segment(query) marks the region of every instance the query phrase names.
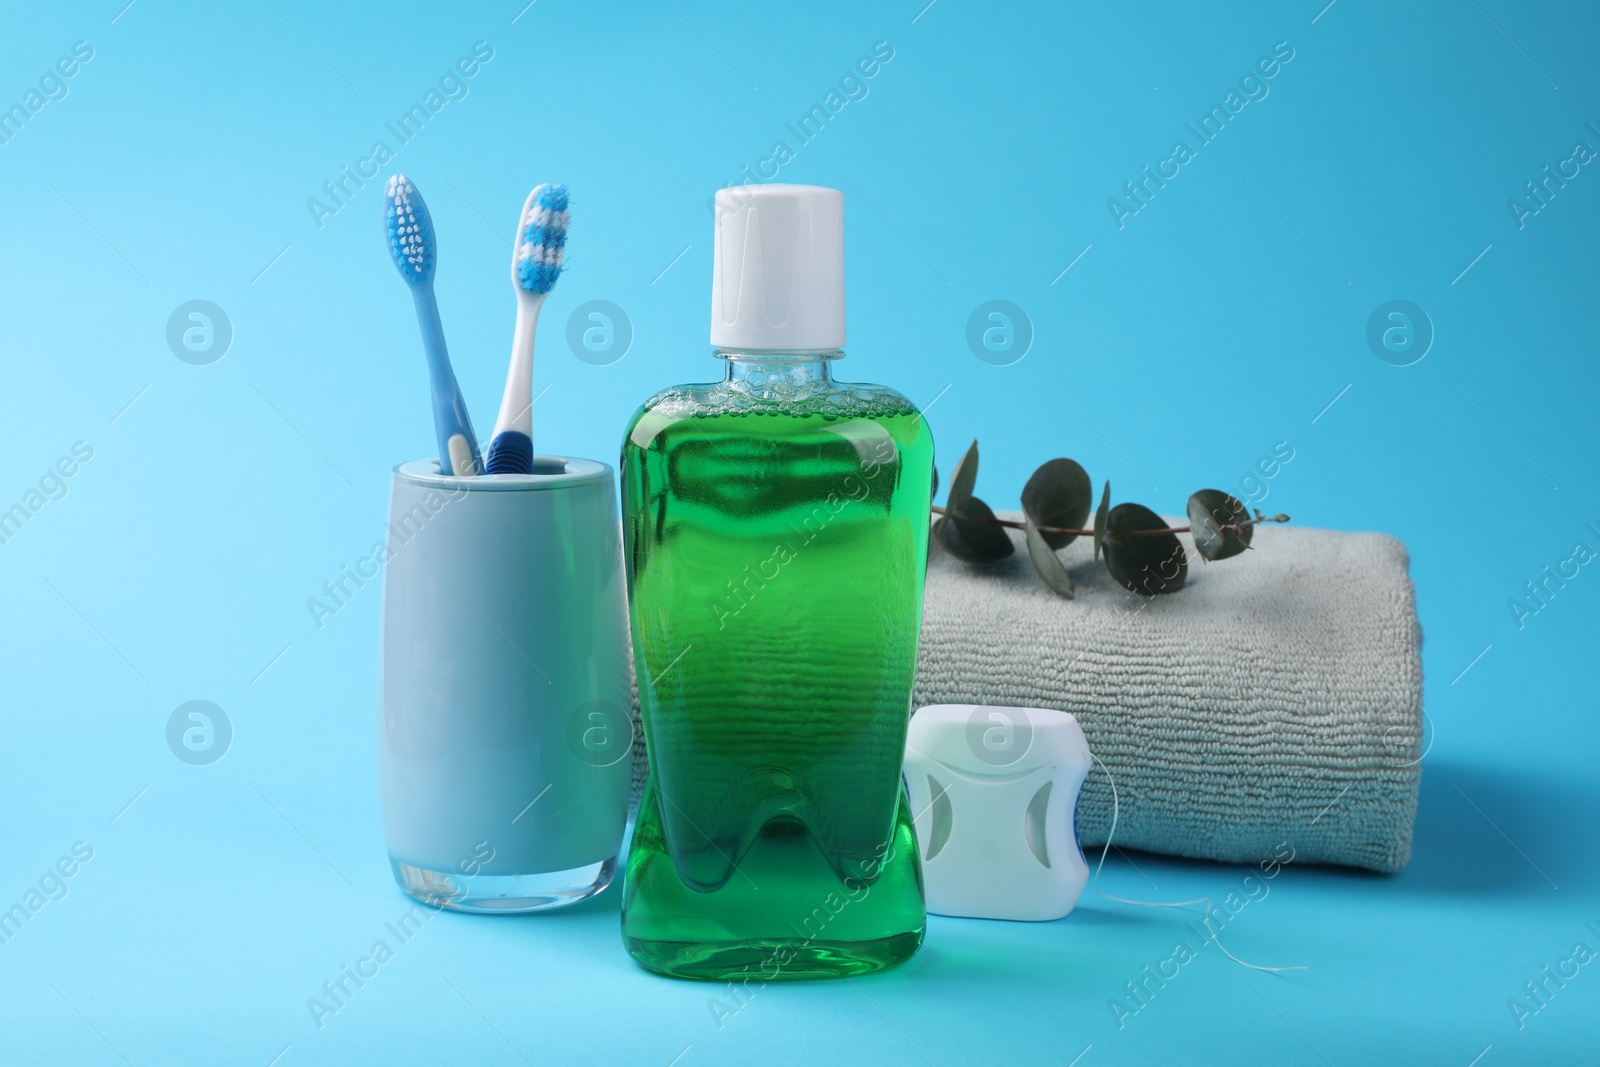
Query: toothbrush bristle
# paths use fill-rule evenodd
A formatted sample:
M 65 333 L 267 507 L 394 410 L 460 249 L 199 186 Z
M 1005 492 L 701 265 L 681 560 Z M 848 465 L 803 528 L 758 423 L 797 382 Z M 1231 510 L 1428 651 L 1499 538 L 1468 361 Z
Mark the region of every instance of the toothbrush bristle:
M 553 287 L 563 270 L 562 261 L 570 220 L 568 191 L 564 185 L 540 185 L 531 197 L 521 220 L 516 268 L 518 283 L 524 291 L 536 294 L 548 293 Z
M 430 217 L 424 201 L 413 183 L 401 173 L 390 178 L 386 188 L 384 203 L 386 229 L 391 257 L 404 280 L 410 285 L 421 285 L 431 280 L 436 263 L 436 247 Z

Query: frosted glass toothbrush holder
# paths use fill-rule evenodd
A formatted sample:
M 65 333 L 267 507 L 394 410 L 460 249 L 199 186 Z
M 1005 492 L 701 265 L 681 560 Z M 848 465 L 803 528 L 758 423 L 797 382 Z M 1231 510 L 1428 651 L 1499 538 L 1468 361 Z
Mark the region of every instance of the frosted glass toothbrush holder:
M 627 622 L 613 469 L 592 459 L 535 456 L 533 475 L 440 476 L 436 459 L 407 462 L 394 468 L 386 543 L 377 557 L 384 567 L 377 754 L 383 825 L 393 871 L 403 891 L 434 906 L 473 912 L 527 912 L 567 905 L 601 892 L 613 877 L 627 819 L 632 745 Z

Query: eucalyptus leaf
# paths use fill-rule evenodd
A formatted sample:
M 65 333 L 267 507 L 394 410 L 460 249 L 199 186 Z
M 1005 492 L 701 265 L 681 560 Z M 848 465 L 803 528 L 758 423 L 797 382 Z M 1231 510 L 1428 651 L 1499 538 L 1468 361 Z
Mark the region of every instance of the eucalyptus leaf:
M 1094 517 L 1093 534 L 1093 566 L 1097 568 L 1098 562 L 1103 550 L 1103 545 L 1106 528 L 1106 522 L 1110 505 L 1110 487 L 1108 479 L 1104 484 L 1102 496 Z
M 1036 526 L 1032 519 L 1025 517 L 1025 531 L 1027 548 L 1031 562 L 1042 580 L 1055 592 L 1067 599 L 1075 598 L 1075 587 L 1071 577 L 1045 536 Z
M 952 473 L 951 483 L 945 507 L 951 511 L 966 511 L 966 503 L 970 498 L 975 485 L 979 464 L 978 443 L 975 439 Z
M 1092 484 L 1085 470 L 1075 460 L 1057 457 L 1040 466 L 1029 479 L 1020 495 L 1023 512 L 1033 526 L 1082 529 L 1093 504 Z M 1039 530 L 1039 534 L 1052 549 L 1059 549 L 1071 543 L 1079 535 Z
M 1143 596 L 1175 592 L 1182 588 L 1187 576 L 1187 558 L 1180 541 L 1172 533 L 1142 533 L 1138 531 L 1160 531 L 1168 529 L 1166 521 L 1144 506 L 1133 503 L 1121 503 L 1107 513 L 1104 545 L 1108 570 L 1118 583 Z
M 974 518 L 967 518 L 947 512 L 934 527 L 934 537 L 943 548 L 957 558 L 967 563 L 986 564 L 996 563 L 1014 554 L 1014 546 L 1004 528 L 991 522 L 979 521 L 983 519 L 994 520 L 994 515 L 990 507 L 979 498 L 968 496 L 962 511 Z
M 1210 561 L 1221 560 L 1244 552 L 1249 546 L 1255 525 L 1245 525 L 1231 530 L 1222 527 L 1245 522 L 1249 517 L 1248 509 L 1240 500 L 1225 492 L 1213 489 L 1204 489 L 1191 494 L 1187 507 L 1195 548 L 1203 559 Z

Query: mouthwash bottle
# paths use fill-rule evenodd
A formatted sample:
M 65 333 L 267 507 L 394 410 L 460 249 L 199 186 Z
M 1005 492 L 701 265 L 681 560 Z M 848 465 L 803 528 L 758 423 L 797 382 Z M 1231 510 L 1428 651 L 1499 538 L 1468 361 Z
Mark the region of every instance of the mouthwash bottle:
M 667 389 L 647 401 L 633 419 L 622 448 L 622 490 L 633 645 L 650 771 L 627 865 L 621 924 L 628 952 L 651 971 L 688 978 L 761 981 L 858 975 L 899 963 L 919 949 L 926 924 L 920 864 L 901 773 L 918 642 L 929 523 L 933 446 L 924 418 L 905 397 L 885 387 L 837 382 L 831 369 L 845 343 L 841 192 L 812 186 L 768 185 L 724 189 L 717 195 L 711 341 L 726 368 L 722 381 Z

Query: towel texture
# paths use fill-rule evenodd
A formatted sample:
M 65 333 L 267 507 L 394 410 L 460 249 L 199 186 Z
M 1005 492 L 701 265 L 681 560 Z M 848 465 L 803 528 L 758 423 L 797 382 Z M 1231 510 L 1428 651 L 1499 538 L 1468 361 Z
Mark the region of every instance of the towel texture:
M 1132 848 L 1230 862 L 1251 862 L 1294 853 L 1295 860 L 1394 871 L 1409 860 L 1419 784 L 1422 737 L 1420 635 L 1405 549 L 1394 537 L 1267 525 L 1256 532 L 1251 552 L 1219 563 L 1203 563 L 1184 534 L 1190 569 L 1182 591 L 1145 600 L 1122 588 L 1101 568 L 1091 576 L 1091 539 L 1079 538 L 1061 554 L 1078 587 L 1073 602 L 1052 594 L 1032 570 L 1020 532 L 1011 531 L 1017 555 L 993 568 L 968 567 L 935 547 L 930 549 L 915 704 L 968 703 L 1054 708 L 1076 714 L 1092 749 L 1114 777 L 1120 806 L 1114 843 Z M 1079 797 L 1078 827 L 1084 848 L 1104 843 L 1112 815 L 1112 782 L 1096 766 Z
M 1075 713 L 1095 754 L 1114 777 L 1120 805 L 1115 842 L 1126 847 L 1230 863 L 1284 858 L 1292 848 L 1294 860 L 1395 871 L 1409 860 L 1420 777 L 1422 742 L 1420 636 L 1405 548 L 1393 537 L 1268 525 L 1258 530 L 1250 553 L 1220 563 L 1204 564 L 1182 534 L 1191 565 L 1184 590 L 1144 601 L 1115 583 L 1102 566 L 1092 575 L 1090 539 L 1081 537 L 1061 553 L 1078 589 L 1071 602 L 1049 591 L 1031 569 L 1020 532 L 1011 531 L 1017 555 L 993 567 L 970 567 L 931 545 L 914 708 L 943 702 L 1054 708 Z M 1080 794 L 1078 830 L 1085 849 L 1104 844 L 1112 813 L 1111 781 L 1097 765 Z M 635 695 L 635 802 L 647 769 Z

